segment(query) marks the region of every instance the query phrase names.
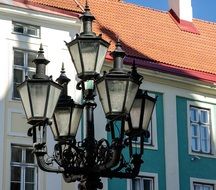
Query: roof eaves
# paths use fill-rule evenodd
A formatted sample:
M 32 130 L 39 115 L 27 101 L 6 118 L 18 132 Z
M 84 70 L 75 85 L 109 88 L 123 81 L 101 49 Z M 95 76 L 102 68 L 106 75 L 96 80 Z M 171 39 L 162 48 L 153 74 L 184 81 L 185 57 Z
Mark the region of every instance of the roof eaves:
M 53 14 L 62 15 L 66 16 L 79 18 L 80 14 L 73 11 L 70 11 L 66 9 L 62 9 L 55 7 L 47 5 L 34 2 L 30 0 L 26 1 L 20 0 L 13 0 L 13 6 L 19 7 L 31 10 L 35 10 L 43 12 L 49 12 Z
M 125 64 L 133 65 L 132 64 L 135 60 L 136 65 L 141 68 L 144 68 L 152 70 L 157 71 L 164 73 L 168 73 L 168 74 L 180 76 L 198 80 L 203 82 L 207 82 L 213 84 L 215 84 L 216 82 L 216 74 L 210 73 L 205 72 L 181 67 L 170 65 L 164 63 L 148 60 L 144 60 L 133 57 L 131 57 L 127 56 L 124 60 Z

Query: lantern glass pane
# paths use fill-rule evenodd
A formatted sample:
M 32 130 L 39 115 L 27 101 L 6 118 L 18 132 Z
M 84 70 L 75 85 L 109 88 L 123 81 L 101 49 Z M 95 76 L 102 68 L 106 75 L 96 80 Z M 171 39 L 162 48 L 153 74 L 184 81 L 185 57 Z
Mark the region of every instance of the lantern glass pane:
M 56 108 L 55 112 L 55 116 L 57 127 L 59 132 L 59 136 L 61 137 L 64 136 L 68 136 L 69 130 L 69 126 L 70 118 L 71 108 L 69 107 L 65 107 L 67 108 Z
M 77 131 L 79 124 L 81 118 L 82 112 L 83 109 L 78 107 L 76 107 L 73 109 L 72 118 L 70 131 L 70 135 L 72 136 L 76 136 Z
M 59 97 L 61 93 L 62 88 L 58 86 L 55 85 L 55 83 L 51 83 L 50 85 L 50 89 L 49 93 L 47 106 L 46 117 L 48 118 L 52 118 L 54 110 L 58 101 Z
M 47 82 L 45 83 L 41 83 L 42 82 L 38 83 L 29 83 L 29 88 L 31 101 L 32 103 L 33 117 L 44 117 L 44 115 L 46 107 L 46 103 L 48 90 L 48 86 L 49 86 Z
M 130 114 L 131 118 L 132 126 L 134 129 L 138 129 L 139 127 L 140 118 L 141 112 L 142 99 L 135 99 L 135 100 L 131 109 Z
M 32 117 L 31 110 L 30 100 L 29 98 L 28 87 L 27 82 L 25 82 L 17 88 L 19 92 L 22 102 L 26 115 L 27 119 L 31 118 Z
M 72 60 L 75 66 L 77 73 L 81 73 L 82 71 L 82 66 L 80 65 L 82 65 L 79 49 L 78 42 L 74 44 L 69 47 L 70 55 L 71 53 Z
M 96 61 L 98 49 L 98 41 L 92 40 L 80 40 L 80 49 L 82 57 L 84 68 L 84 72 L 94 72 L 95 70 Z
M 109 112 L 109 107 L 108 100 L 109 100 L 107 95 L 106 84 L 104 79 L 102 82 L 101 80 L 101 82 L 97 84 L 97 88 L 98 90 L 99 96 L 104 112 L 107 113 Z
M 125 121 L 124 128 L 125 133 L 126 132 L 129 131 L 129 125 L 128 121 Z
M 129 80 L 128 89 L 125 105 L 125 110 L 128 114 L 129 113 L 134 100 L 139 87 L 139 85 L 137 83 L 130 81 Z
M 96 68 L 96 72 L 99 73 L 101 72 L 102 65 L 103 65 L 107 50 L 107 47 L 102 44 L 100 44 L 99 48 L 97 61 Z
M 50 125 L 51 130 L 53 134 L 55 140 L 59 139 L 58 138 L 58 134 L 57 127 L 54 119 L 54 123 L 53 121 L 52 125 Z M 56 119 L 55 113 L 54 111 L 54 116 Z
M 109 80 L 107 81 L 109 93 L 111 106 L 111 112 L 123 112 L 124 101 L 125 97 L 125 93 L 126 89 L 127 81 L 117 80 Z
M 146 130 L 148 129 L 148 125 L 152 115 L 155 103 L 155 102 L 148 98 L 145 98 L 145 105 L 144 109 L 143 122 L 142 127 L 145 131 Z

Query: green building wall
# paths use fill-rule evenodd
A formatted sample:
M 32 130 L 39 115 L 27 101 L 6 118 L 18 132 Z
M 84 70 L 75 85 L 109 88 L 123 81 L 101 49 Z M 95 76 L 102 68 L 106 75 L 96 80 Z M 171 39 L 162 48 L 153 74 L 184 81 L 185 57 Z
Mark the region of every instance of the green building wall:
M 177 97 L 177 117 L 178 139 L 178 143 L 179 165 L 179 172 L 180 190 L 189 190 L 190 188 L 190 178 L 196 178 L 212 180 L 216 180 L 216 159 L 214 158 L 210 158 L 203 156 L 198 155 L 200 159 L 197 159 L 193 160 L 194 155 L 190 155 L 189 153 L 188 138 L 188 133 L 187 114 L 188 116 L 187 109 L 187 101 L 192 101 L 194 100 L 184 98 L 182 97 Z M 214 108 L 215 110 L 215 105 Z

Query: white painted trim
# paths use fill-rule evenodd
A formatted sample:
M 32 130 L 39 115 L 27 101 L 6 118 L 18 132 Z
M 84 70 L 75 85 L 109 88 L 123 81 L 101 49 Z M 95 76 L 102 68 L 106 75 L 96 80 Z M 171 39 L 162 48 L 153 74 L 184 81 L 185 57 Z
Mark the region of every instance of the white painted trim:
M 158 178 L 158 174 L 157 173 L 143 172 L 139 172 L 138 177 L 149 177 L 154 179 L 154 190 L 159 190 Z M 132 190 L 131 184 L 131 180 L 133 179 L 127 179 L 127 190 Z
M 195 156 L 195 157 L 192 157 L 192 160 L 197 156 L 200 157 L 216 158 L 216 139 L 214 137 L 216 136 L 216 132 L 215 125 L 216 127 L 215 116 L 214 106 L 210 104 L 196 101 L 187 101 L 187 122 L 188 140 L 188 151 L 189 155 Z M 211 131 L 212 133 L 210 139 L 211 137 L 211 147 L 212 153 L 210 154 L 204 154 L 197 152 L 193 152 L 191 149 L 191 139 L 190 116 L 190 105 L 199 107 L 209 109 L 211 114 L 210 119 L 211 117 Z
M 6 99 L 0 99 L 0 125 L 1 129 L 0 134 L 0 153 L 1 151 L 0 158 L 0 168 L 2 168 L 0 174 L 0 189 L 4 189 L 3 186 L 3 175 L 4 173 L 3 174 L 4 169 L 3 171 L 4 165 L 4 156 L 6 156 L 2 153 L 4 153 L 4 148 L 5 144 L 4 139 L 5 141 L 5 117 L 4 119 L 5 115 L 5 102 L 4 100 Z
M 216 180 L 206 179 L 200 178 L 196 178 L 190 177 L 190 190 L 194 190 L 193 185 L 194 182 L 199 183 L 210 184 L 214 185 L 214 189 L 216 189 Z
M 178 147 L 178 143 L 177 122 L 177 113 L 176 100 L 176 96 L 175 92 L 171 91 L 169 91 L 163 95 L 164 115 L 164 139 L 165 153 L 164 151 L 165 157 L 165 163 L 166 169 L 165 167 L 166 177 L 166 190 L 171 190 L 176 189 L 174 190 L 179 190 L 179 164 Z
M 71 16 L 66 16 L 68 15 L 62 16 L 64 15 L 59 15 L 52 13 L 45 13 L 41 11 L 33 10 L 22 8 L 15 6 L 8 5 L 2 4 L 0 2 L 0 11 L 3 15 L 4 14 L 12 16 L 22 16 L 43 21 L 50 22 L 58 22 L 59 24 L 70 25 L 77 25 L 77 26 L 81 25 L 79 18 Z M 37 21 L 39 22 L 41 21 Z M 41 14 L 38 14 L 39 13 Z

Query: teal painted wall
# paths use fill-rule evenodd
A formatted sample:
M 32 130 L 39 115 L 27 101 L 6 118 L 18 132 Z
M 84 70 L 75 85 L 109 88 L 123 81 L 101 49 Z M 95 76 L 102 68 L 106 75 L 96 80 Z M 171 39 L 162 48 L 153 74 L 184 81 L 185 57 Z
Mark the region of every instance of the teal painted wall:
M 216 159 L 214 158 L 208 158 L 200 156 L 199 155 L 200 159 L 197 159 L 193 161 L 190 159 L 194 156 L 190 155 L 189 156 L 188 144 L 187 113 L 187 101 L 193 101 L 182 97 L 177 97 L 176 104 L 177 102 L 177 118 L 178 138 L 178 142 L 179 166 L 180 186 L 180 190 L 190 190 L 190 177 L 196 178 L 209 179 L 216 179 Z
M 141 170 L 141 172 L 158 173 L 158 178 L 159 190 L 165 190 L 166 188 L 165 168 L 164 139 L 164 126 L 163 105 L 163 95 L 159 93 L 154 93 L 158 96 L 156 110 L 157 120 L 156 118 L 157 124 L 157 132 L 158 150 L 144 149 L 144 154 L 143 158 L 144 162 L 142 165 Z M 127 180 L 121 179 L 112 179 L 108 180 L 108 189 L 111 190 L 126 190 L 127 188 Z

